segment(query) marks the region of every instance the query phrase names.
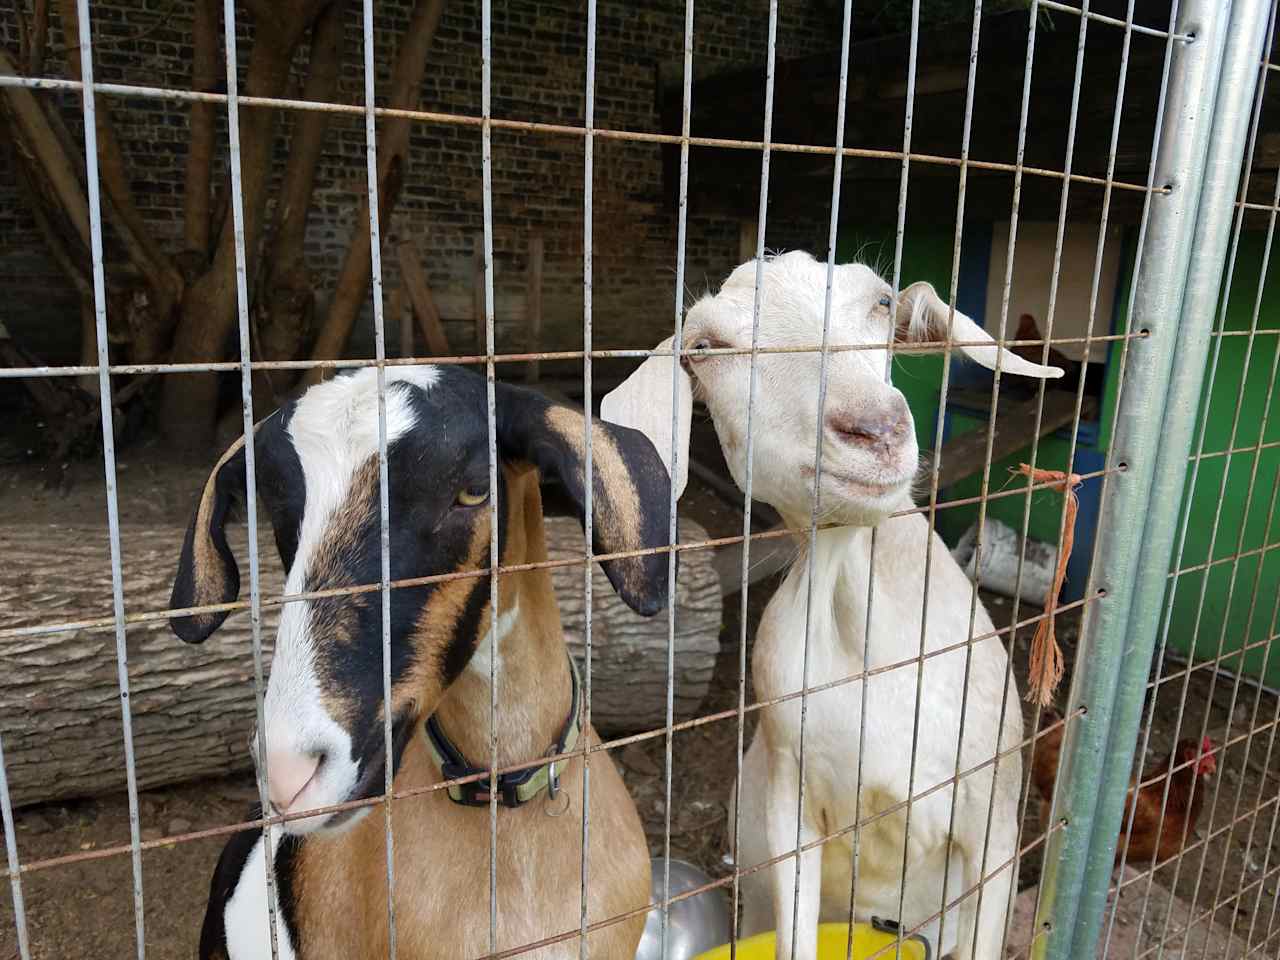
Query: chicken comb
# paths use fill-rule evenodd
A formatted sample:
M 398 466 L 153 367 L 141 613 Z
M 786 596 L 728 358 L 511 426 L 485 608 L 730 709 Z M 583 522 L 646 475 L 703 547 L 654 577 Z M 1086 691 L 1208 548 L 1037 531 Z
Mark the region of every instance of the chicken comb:
M 1202 739 L 1200 746 L 1200 757 L 1196 764 L 1195 770 L 1198 777 L 1216 772 L 1216 761 L 1214 744 L 1210 737 L 1206 735 Z

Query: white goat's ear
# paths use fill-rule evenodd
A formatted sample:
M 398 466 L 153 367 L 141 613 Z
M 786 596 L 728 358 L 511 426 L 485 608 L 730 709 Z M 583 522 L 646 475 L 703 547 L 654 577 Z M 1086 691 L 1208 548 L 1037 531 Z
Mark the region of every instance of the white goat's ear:
M 917 282 L 904 289 L 899 295 L 896 319 L 897 339 L 916 343 L 926 341 L 940 342 L 947 339 L 949 305 L 939 297 L 932 285 L 926 282 Z M 1064 376 L 1061 368 L 1033 363 L 1006 349 L 997 347 L 992 337 L 969 317 L 957 310 L 951 325 L 951 340 L 957 342 L 987 341 L 991 346 L 969 345 L 956 347 L 968 357 L 988 369 L 995 369 L 998 355 L 1003 354 L 1000 364 L 1002 372 L 1044 379 L 1054 379 Z
M 642 363 L 624 382 L 604 396 L 601 402 L 601 418 L 608 422 L 637 429 L 650 439 L 663 461 L 674 484 L 677 499 L 681 496 L 687 481 L 692 399 L 691 381 L 684 369 L 676 364 L 672 356 L 651 356 Z M 676 378 L 678 417 L 676 425 L 677 457 L 676 469 L 672 470 L 672 376 Z M 672 348 L 673 338 L 668 338 L 654 349 L 669 352 Z

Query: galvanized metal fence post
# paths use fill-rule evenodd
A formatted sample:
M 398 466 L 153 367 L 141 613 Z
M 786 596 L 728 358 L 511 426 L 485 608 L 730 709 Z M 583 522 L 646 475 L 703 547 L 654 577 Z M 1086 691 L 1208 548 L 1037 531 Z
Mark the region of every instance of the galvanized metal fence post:
M 1088 711 L 1068 730 L 1054 816 L 1068 822 L 1049 842 L 1038 923 L 1050 929 L 1032 955 L 1054 959 L 1093 956 L 1101 926 L 1169 565 L 1241 167 L 1267 12 L 1264 0 L 1239 0 L 1235 3 L 1188 0 L 1177 15 L 1177 33 L 1188 37 L 1174 51 L 1163 129 L 1155 160 L 1156 183 L 1171 189 L 1153 197 L 1148 238 L 1136 262 L 1137 281 L 1129 314 L 1129 328 L 1150 333 L 1128 346 L 1109 459 L 1122 470 L 1110 479 L 1100 520 L 1093 588 L 1106 596 L 1092 606 L 1082 634 L 1069 706 Z
M 1164 414 L 1127 631 L 1130 648 L 1121 662 L 1106 757 L 1077 927 L 1077 948 L 1092 947 L 1099 935 L 1141 720 L 1150 668 L 1169 583 L 1168 577 L 1209 354 L 1210 342 L 1222 285 L 1237 194 L 1241 177 L 1270 4 L 1267 0 L 1235 0 L 1231 9 L 1206 162 L 1181 312 L 1165 320 L 1169 334 L 1176 332 L 1173 366 L 1164 406 Z

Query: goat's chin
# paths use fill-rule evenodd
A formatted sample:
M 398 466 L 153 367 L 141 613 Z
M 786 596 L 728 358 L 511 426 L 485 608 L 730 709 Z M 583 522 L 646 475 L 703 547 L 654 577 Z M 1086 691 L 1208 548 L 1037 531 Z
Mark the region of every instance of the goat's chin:
M 818 527 L 870 527 L 878 525 L 899 510 L 908 509 L 912 506 L 910 481 L 885 484 L 870 484 L 827 474 L 824 469 L 817 513 Z M 786 502 L 770 501 L 782 514 L 788 526 L 797 529 L 807 530 L 813 516 L 812 485 L 811 480 L 806 496 Z
M 887 519 L 894 511 L 911 507 L 911 475 L 890 476 L 886 478 L 865 475 L 860 471 L 842 471 L 837 467 L 822 473 L 819 519 L 821 523 L 863 526 L 874 526 Z M 806 472 L 812 476 L 812 468 Z
M 876 526 L 889 518 L 896 511 L 910 506 L 909 487 L 904 486 L 891 493 L 884 493 L 843 491 L 844 496 L 839 506 L 830 512 L 828 521 L 848 526 L 858 526 L 869 527 Z
M 365 806 L 326 815 L 318 815 L 314 817 L 288 821 L 283 825 L 285 834 L 295 836 L 335 836 L 343 833 L 352 828 L 370 812 L 371 807 Z
M 286 835 L 301 836 L 339 833 L 349 828 L 367 812 L 368 807 L 358 807 L 350 809 L 301 817 L 285 821 L 281 826 Z M 350 792 L 322 782 L 307 787 L 286 813 L 290 814 L 332 806 L 353 798 Z

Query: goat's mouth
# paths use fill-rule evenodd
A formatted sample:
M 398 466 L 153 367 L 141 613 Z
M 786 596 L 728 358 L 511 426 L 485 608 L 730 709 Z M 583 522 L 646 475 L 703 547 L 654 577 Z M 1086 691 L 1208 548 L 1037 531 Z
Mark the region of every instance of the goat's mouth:
M 369 739 L 369 745 L 356 777 L 345 790 L 341 786 L 333 784 L 314 792 L 306 808 L 319 809 L 334 806 L 342 806 L 338 810 L 299 817 L 286 821 L 283 826 L 285 834 L 299 834 L 340 832 L 353 825 L 372 809 L 372 804 L 345 805 L 369 800 L 384 793 L 386 774 L 386 759 L 383 729 L 380 722 Z M 394 718 L 392 723 L 393 777 L 398 770 L 401 757 L 417 727 L 414 718 L 408 711 Z
M 909 488 L 913 478 L 909 475 L 890 480 L 880 480 L 870 479 L 863 475 L 824 467 L 821 474 L 823 481 L 838 485 L 845 494 L 873 499 L 878 499 L 894 496 Z M 807 479 L 812 479 L 815 472 L 812 466 L 804 466 L 801 474 Z

